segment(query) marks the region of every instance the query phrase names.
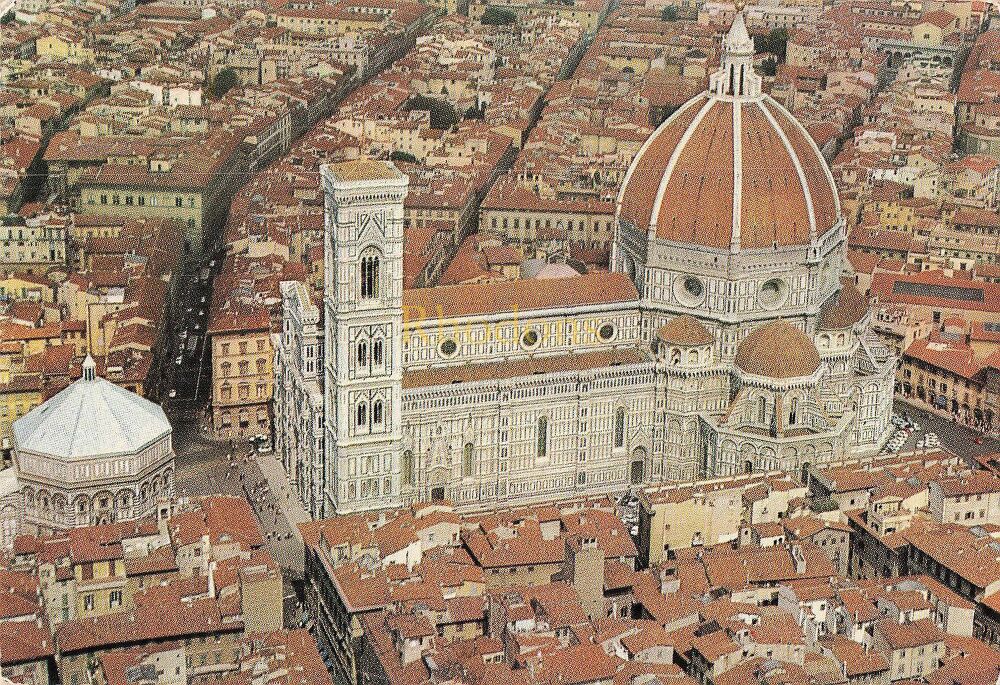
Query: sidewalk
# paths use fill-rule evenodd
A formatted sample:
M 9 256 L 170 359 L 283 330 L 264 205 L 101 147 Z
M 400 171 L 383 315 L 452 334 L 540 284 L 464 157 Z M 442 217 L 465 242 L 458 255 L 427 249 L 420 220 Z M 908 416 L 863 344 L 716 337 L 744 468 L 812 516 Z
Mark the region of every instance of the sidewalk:
M 289 523 L 296 538 L 301 542 L 301 535 L 296 524 L 313 520 L 307 512 L 289 483 L 283 466 L 277 458 L 274 452 L 266 454 L 254 454 L 254 459 L 268 483 L 283 514 Z

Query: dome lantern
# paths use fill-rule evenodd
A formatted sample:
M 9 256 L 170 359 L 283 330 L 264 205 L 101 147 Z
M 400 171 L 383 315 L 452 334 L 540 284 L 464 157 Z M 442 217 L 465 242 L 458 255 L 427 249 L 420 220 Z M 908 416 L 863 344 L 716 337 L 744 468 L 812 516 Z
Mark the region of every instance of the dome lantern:
M 722 42 L 722 53 L 720 69 L 710 77 L 709 89 L 714 95 L 741 99 L 752 99 L 761 97 L 762 79 L 756 73 L 753 66 L 755 50 L 753 41 L 746 27 L 744 12 L 741 10 L 736 13 L 732 26 Z

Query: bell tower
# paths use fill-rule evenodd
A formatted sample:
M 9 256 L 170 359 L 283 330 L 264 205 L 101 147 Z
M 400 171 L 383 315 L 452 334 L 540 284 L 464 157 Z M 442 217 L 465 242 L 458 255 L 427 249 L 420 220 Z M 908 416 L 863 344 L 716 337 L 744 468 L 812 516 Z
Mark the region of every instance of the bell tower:
M 403 206 L 409 181 L 392 163 L 367 159 L 324 165 L 321 170 L 325 199 L 325 262 L 324 266 L 325 350 L 325 479 L 326 509 L 332 514 L 399 506 L 402 374 Z

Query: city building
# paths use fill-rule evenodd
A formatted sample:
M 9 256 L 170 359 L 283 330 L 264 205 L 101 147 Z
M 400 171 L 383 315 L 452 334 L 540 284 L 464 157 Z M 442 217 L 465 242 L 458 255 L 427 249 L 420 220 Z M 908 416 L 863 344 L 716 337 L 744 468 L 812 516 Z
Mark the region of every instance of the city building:
M 211 346 L 212 372 L 212 423 L 214 431 L 222 437 L 250 437 L 271 434 L 271 410 L 269 406 L 274 379 L 273 372 L 274 355 L 271 349 L 271 321 L 267 310 L 251 305 L 245 306 L 226 300 L 221 307 L 213 307 L 211 323 L 207 332 Z M 213 291 L 213 303 L 222 298 L 221 289 Z
M 403 290 L 402 214 L 408 179 L 389 163 L 361 160 L 326 165 L 322 172 L 327 205 L 325 335 L 326 355 L 326 494 L 330 511 L 347 512 L 396 506 L 408 501 L 449 499 L 462 508 L 565 497 L 672 479 L 719 476 L 773 469 L 786 471 L 880 450 L 889 430 L 895 359 L 869 332 L 868 304 L 849 279 L 842 281 L 846 232 L 834 181 L 816 144 L 788 112 L 761 91 L 761 79 L 753 70 L 753 44 L 740 13 L 723 43 L 722 64 L 705 91 L 680 108 L 643 145 L 623 180 L 616 208 L 618 224 L 611 256 L 611 274 Z
M 174 495 L 174 454 L 171 442 L 172 429 L 162 409 L 157 405 L 98 376 L 95 362 L 88 356 L 79 380 L 15 422 L 12 431 L 14 465 L 23 498 L 23 524 L 26 532 L 40 532 L 141 518 L 157 512 L 160 501 Z

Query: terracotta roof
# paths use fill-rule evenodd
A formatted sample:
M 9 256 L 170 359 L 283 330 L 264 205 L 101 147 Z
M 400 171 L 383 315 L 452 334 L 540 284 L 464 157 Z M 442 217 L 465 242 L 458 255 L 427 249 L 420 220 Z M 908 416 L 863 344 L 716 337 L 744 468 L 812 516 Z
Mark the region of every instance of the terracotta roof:
M 922 646 L 943 640 L 943 632 L 929 619 L 921 619 L 913 622 L 901 623 L 891 618 L 886 618 L 877 622 L 876 627 L 877 632 L 881 634 L 892 650 Z
M 674 318 L 658 329 L 657 335 L 662 341 L 684 346 L 701 345 L 706 345 L 714 342 L 714 338 L 701 322 L 689 315 L 682 315 Z
M 741 145 L 734 146 L 734 103 L 701 95 L 691 100 L 656 131 L 632 164 L 620 197 L 620 214 L 644 231 L 655 225 L 657 238 L 717 248 L 728 249 L 733 243 L 734 226 L 739 228 L 738 245 L 746 249 L 809 244 L 812 223 L 818 236 L 825 234 L 838 220 L 836 190 L 827 174 L 826 164 L 811 138 L 783 107 L 770 98 L 739 103 Z M 736 190 L 734 148 L 741 150 L 742 186 Z M 734 222 L 735 196 L 741 197 L 739 217 Z
M 525 279 L 506 282 L 456 285 L 405 290 L 403 295 L 404 323 L 438 320 L 486 314 L 508 313 L 577 306 L 633 302 L 638 301 L 638 294 L 634 284 L 625 273 L 594 273 L 574 277 L 550 279 Z
M 744 372 L 777 379 L 808 376 L 815 372 L 820 363 L 819 355 L 814 343 L 805 333 L 783 320 L 775 320 L 753 330 L 739 345 L 734 362 Z
M 472 382 L 491 381 L 536 375 L 641 364 L 650 360 L 645 353 L 635 349 L 624 349 L 561 355 L 463 365 L 406 371 L 403 375 L 403 388 L 407 389 Z

